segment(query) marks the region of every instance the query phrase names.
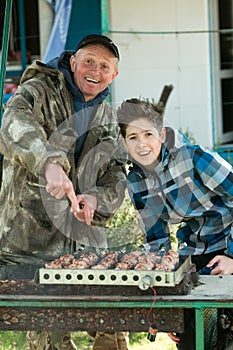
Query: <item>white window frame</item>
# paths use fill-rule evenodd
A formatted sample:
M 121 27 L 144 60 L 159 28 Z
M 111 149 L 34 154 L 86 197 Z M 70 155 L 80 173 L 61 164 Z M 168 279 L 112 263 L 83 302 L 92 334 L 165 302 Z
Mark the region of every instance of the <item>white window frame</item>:
M 223 132 L 223 117 L 222 102 L 221 83 L 222 79 L 233 78 L 233 69 L 221 69 L 220 54 L 220 43 L 218 31 L 219 27 L 218 0 L 209 0 L 211 15 L 211 26 L 210 30 L 212 31 L 211 38 L 211 72 L 213 87 L 212 85 L 213 101 L 213 107 L 214 111 L 213 115 L 214 129 L 214 135 L 215 145 L 231 143 L 233 139 L 233 130 L 229 132 Z

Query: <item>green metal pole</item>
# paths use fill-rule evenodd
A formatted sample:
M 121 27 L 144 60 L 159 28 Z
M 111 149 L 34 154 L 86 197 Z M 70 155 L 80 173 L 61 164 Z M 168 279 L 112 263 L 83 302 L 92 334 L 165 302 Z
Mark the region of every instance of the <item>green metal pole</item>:
M 19 15 L 19 19 L 20 41 L 21 59 L 22 67 L 22 72 L 26 69 L 27 61 L 26 45 L 25 26 L 25 17 L 24 4 L 24 0 L 18 0 Z
M 101 30 L 103 35 L 107 35 L 108 37 L 109 31 L 109 0 L 101 0 Z
M 109 0 L 100 0 L 101 12 L 101 33 L 104 35 L 108 36 L 109 34 Z M 109 90 L 110 88 L 110 94 L 107 99 L 108 102 L 111 103 L 111 95 L 112 89 L 110 85 Z
M 196 337 L 196 349 L 199 350 L 204 350 L 204 310 L 205 309 L 201 308 L 195 310 L 195 319 Z
M 8 49 L 9 41 L 10 27 L 12 8 L 12 4 L 13 0 L 6 0 L 5 12 L 4 23 L 3 33 L 2 50 L 1 64 L 0 71 L 0 94 L 1 98 L 0 103 L 1 101 L 0 121 L 2 117 L 3 107 L 3 90 L 5 78 L 6 64 Z

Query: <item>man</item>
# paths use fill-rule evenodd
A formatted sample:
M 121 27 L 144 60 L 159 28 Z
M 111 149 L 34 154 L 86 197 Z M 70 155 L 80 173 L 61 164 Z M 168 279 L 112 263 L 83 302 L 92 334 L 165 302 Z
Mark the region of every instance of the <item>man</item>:
M 118 142 L 118 130 L 115 120 L 115 114 L 105 100 L 109 94 L 109 86 L 118 74 L 119 51 L 109 37 L 93 34 L 82 38 L 75 51 L 65 51 L 58 57 L 45 64 L 38 61 L 27 68 L 22 77 L 20 85 L 15 94 L 8 102 L 4 115 L 2 129 L 0 133 L 0 151 L 4 156 L 2 187 L 0 195 L 0 200 L 2 204 L 0 216 L 0 263 L 5 264 L 29 265 L 37 267 L 64 254 L 76 252 L 81 245 L 106 247 L 106 238 L 98 224 L 110 218 L 122 202 L 124 195 L 124 173 L 123 164 L 113 158 Z M 76 349 L 68 334 L 53 332 L 28 332 L 28 338 L 31 349 Z

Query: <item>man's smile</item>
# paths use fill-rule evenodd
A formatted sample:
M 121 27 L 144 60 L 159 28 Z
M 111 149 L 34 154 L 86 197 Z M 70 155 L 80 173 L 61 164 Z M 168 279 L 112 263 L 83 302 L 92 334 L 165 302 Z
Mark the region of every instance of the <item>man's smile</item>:
M 99 80 L 95 80 L 95 79 L 89 77 L 85 77 L 85 78 L 88 82 L 95 83 L 96 84 L 100 82 Z

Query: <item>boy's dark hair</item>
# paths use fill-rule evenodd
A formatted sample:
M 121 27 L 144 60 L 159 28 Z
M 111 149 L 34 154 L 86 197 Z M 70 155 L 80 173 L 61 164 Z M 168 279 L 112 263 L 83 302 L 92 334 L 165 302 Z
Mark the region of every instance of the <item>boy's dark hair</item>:
M 152 122 L 160 134 L 163 127 L 163 122 L 164 104 L 161 102 L 157 103 L 151 102 L 147 99 L 132 98 L 123 102 L 119 108 L 117 112 L 117 119 L 121 134 L 124 139 L 126 135 L 126 129 L 128 125 L 139 118 L 143 118 L 148 120 Z

